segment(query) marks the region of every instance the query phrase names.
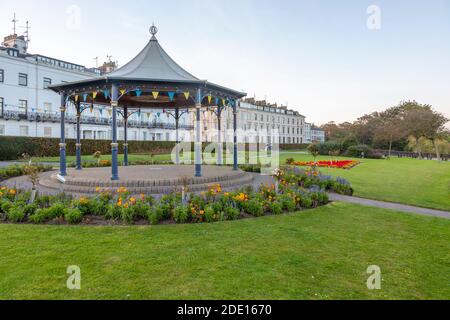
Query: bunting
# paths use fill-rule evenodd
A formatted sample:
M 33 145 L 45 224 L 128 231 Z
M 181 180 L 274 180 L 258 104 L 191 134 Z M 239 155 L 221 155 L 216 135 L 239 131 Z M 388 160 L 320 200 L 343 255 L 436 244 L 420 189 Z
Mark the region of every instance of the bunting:
M 120 89 L 119 92 L 120 92 L 122 96 L 126 93 L 126 89 Z
M 139 88 L 138 87 L 135 91 L 137 97 L 140 97 L 142 94 L 142 90 Z
M 216 97 L 215 100 L 215 105 L 218 106 L 219 104 L 219 98 Z
M 108 89 L 105 89 L 103 92 L 103 94 L 105 98 L 105 99 L 109 98 L 109 96 L 110 94 Z
M 152 92 L 152 94 L 155 100 L 158 99 L 159 93 L 160 92 Z
M 86 102 L 87 100 L 87 96 L 89 95 L 85 93 L 84 95 L 83 93 L 83 101 Z
M 110 109 L 107 110 L 109 116 L 111 117 L 112 115 L 112 110 Z
M 208 103 L 211 104 L 212 98 L 212 97 L 210 94 L 208 97 Z
M 186 100 L 188 100 L 190 96 L 190 92 L 184 92 L 184 97 L 185 95 Z
M 92 93 L 93 99 L 96 99 L 98 92 L 96 91 Z
M 75 102 L 78 102 L 79 98 L 79 95 L 75 95 Z
M 175 92 L 168 92 L 168 95 L 171 102 L 173 101 L 175 96 Z

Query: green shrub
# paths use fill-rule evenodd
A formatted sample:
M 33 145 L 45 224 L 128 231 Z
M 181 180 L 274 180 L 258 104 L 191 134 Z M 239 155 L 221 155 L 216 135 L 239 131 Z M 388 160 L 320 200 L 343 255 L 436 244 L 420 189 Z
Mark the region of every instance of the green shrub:
M 239 210 L 236 208 L 230 206 L 225 208 L 225 213 L 227 220 L 237 220 L 239 218 L 240 214 Z
M 48 217 L 46 217 L 50 220 L 57 218 L 64 217 L 68 209 L 67 208 L 63 203 L 56 203 L 49 207 L 48 210 Z
M 177 206 L 173 211 L 173 219 L 178 223 L 186 223 L 188 219 L 189 215 L 189 209 L 188 207 L 184 205 L 179 205 L 181 206 Z
M 264 215 L 264 208 L 262 203 L 257 199 L 252 199 L 250 200 L 244 204 L 244 210 L 246 213 L 256 217 L 259 217 Z
M 305 209 L 312 208 L 313 204 L 313 201 L 309 195 L 302 195 L 300 198 L 300 206 Z
M 22 222 L 25 218 L 25 216 L 26 216 L 22 207 L 18 206 L 14 206 L 8 211 L 7 216 L 8 221 L 18 223 L 18 222 Z
M 78 224 L 82 221 L 83 217 L 83 215 L 80 210 L 76 208 L 74 208 L 67 210 L 67 211 L 64 218 L 70 224 Z
M 291 164 L 295 163 L 295 159 L 293 158 L 287 158 L 286 161 L 287 166 L 288 165 L 293 165 Z
M 296 207 L 296 204 L 294 199 L 291 195 L 285 194 L 279 196 L 278 200 L 283 210 L 291 212 L 295 211 Z
M 151 225 L 156 225 L 162 220 L 164 215 L 164 210 L 160 207 L 162 206 L 154 206 L 148 213 L 147 218 Z
M 110 204 L 108 207 L 108 211 L 105 218 L 113 220 L 118 220 L 122 218 L 122 208 L 113 204 Z
M 1 212 L 6 214 L 10 210 L 13 205 L 14 204 L 10 201 L 5 199 L 3 201 L 2 199 L 1 208 L 0 206 Z
M 122 210 L 122 214 L 121 218 L 124 223 L 129 224 L 134 224 L 135 221 L 137 217 L 136 212 L 133 207 L 129 207 L 127 208 L 123 208 Z
M 329 142 L 322 143 L 318 145 L 319 153 L 321 155 L 328 155 L 336 153 L 337 154 L 341 153 L 343 151 L 343 147 L 342 144 L 334 141 L 327 141 Z
M 269 210 L 272 214 L 277 215 L 282 214 L 283 210 L 283 208 L 281 204 L 277 201 L 273 202 L 269 202 L 268 207 Z
M 351 146 L 347 149 L 346 156 L 351 157 L 360 158 L 363 152 L 366 158 L 370 158 L 372 155 L 373 151 L 369 146 L 365 145 L 358 145 L 354 146 Z

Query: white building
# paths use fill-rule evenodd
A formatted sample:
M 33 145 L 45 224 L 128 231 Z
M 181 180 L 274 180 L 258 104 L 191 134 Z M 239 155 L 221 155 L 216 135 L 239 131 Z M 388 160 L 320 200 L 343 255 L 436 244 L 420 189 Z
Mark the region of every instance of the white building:
M 324 143 L 325 141 L 325 131 L 313 125 L 311 125 L 311 132 L 310 134 L 311 138 L 311 142 L 316 143 Z
M 11 136 L 49 137 L 60 138 L 59 110 L 60 106 L 60 99 L 59 95 L 48 89 L 48 85 L 87 79 L 101 75 L 101 70 L 97 68 L 87 68 L 83 66 L 37 54 L 28 54 L 27 49 L 27 42 L 24 37 L 15 34 L 6 37 L 0 48 L 0 135 Z M 136 113 L 129 118 L 129 140 L 175 141 L 174 120 L 161 110 L 150 113 Z M 82 115 L 82 139 L 111 139 L 111 131 L 109 126 L 110 118 L 109 111 L 96 106 L 87 109 Z M 75 138 L 75 119 L 76 112 L 74 107 L 68 107 L 67 114 L 66 138 Z M 190 129 L 187 115 L 180 120 L 180 127 Z M 119 128 L 119 139 L 123 139 L 123 129 Z
M 290 110 L 284 106 L 278 106 L 275 104 L 270 104 L 265 101 L 256 101 L 251 97 L 240 102 L 238 109 L 238 129 L 240 133 L 238 136 L 239 142 L 254 143 L 269 143 L 292 144 L 299 144 L 304 143 L 304 133 L 305 117 L 296 111 Z M 202 116 L 203 141 L 210 142 L 217 142 L 217 136 L 218 120 L 216 114 L 205 109 Z M 222 114 L 221 127 L 223 134 L 222 142 L 226 142 L 231 138 L 224 133 L 228 130 L 232 130 L 233 126 L 232 121 L 233 117 L 231 108 L 227 108 Z M 192 115 L 191 119 L 195 119 Z

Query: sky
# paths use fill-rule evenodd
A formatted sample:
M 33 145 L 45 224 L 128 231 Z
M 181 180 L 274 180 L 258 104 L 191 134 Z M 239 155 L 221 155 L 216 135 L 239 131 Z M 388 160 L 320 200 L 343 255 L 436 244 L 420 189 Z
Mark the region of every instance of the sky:
M 95 66 L 95 56 L 102 62 L 110 55 L 122 65 L 132 59 L 146 44 L 150 38 L 149 29 L 153 21 L 159 29 L 157 37 L 161 45 L 176 62 L 198 78 L 246 92 L 248 96 L 273 103 L 284 104 L 306 116 L 308 121 L 319 125 L 331 121 L 353 121 L 364 114 L 394 106 L 405 100 L 413 100 L 429 104 L 450 118 L 450 0 L 415 1 L 411 0 L 382 1 L 348 0 L 335 1 L 329 0 L 306 1 L 296 0 L 162 0 L 107 1 L 63 0 L 22 0 L 19 5 L 15 1 L 0 0 L 0 30 L 4 36 L 12 33 L 12 19 L 15 11 L 18 21 L 18 34 L 22 33 L 26 21 L 31 22 L 29 52 L 44 55 L 90 67 Z

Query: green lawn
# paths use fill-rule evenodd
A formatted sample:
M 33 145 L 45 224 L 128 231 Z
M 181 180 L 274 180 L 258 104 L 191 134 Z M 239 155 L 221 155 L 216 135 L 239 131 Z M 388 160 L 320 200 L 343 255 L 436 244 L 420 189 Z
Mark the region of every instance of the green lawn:
M 328 206 L 295 214 L 212 224 L 194 225 L 171 225 L 136 227 L 111 227 L 0 225 L 0 299 L 259 299 L 450 299 L 448 279 L 450 272 L 450 220 L 411 215 L 385 210 L 340 203 L 334 203 Z M 70 265 L 81 266 L 82 291 L 66 290 L 66 268 Z M 368 265 L 380 265 L 383 279 L 381 290 L 369 291 L 366 286 Z
M 136 161 L 151 161 L 152 159 L 149 154 L 129 154 L 129 162 Z M 36 157 L 32 158 L 33 162 L 54 162 L 56 166 L 59 163 L 60 159 L 58 155 L 58 157 Z M 170 154 L 163 154 L 161 155 L 155 155 L 153 158 L 154 161 L 170 161 L 171 159 Z M 97 162 L 97 159 L 90 155 L 82 156 L 82 162 Z M 67 156 L 67 162 L 69 163 L 76 162 L 76 156 Z M 111 160 L 111 155 L 104 155 L 100 158 L 103 160 Z M 119 154 L 119 161 L 122 162 L 123 160 L 123 154 Z
M 393 158 L 390 160 L 380 160 L 364 159 L 360 165 L 349 170 L 322 168 L 320 170 L 324 173 L 342 177 L 348 179 L 352 184 L 355 190 L 355 196 L 400 203 L 432 208 L 450 211 L 450 162 L 442 162 L 401 158 Z M 287 158 L 294 158 L 298 161 L 313 161 L 313 157 L 309 155 L 304 155 L 296 153 L 282 153 L 280 163 L 284 164 Z M 317 159 L 332 159 L 329 157 L 320 157 Z

